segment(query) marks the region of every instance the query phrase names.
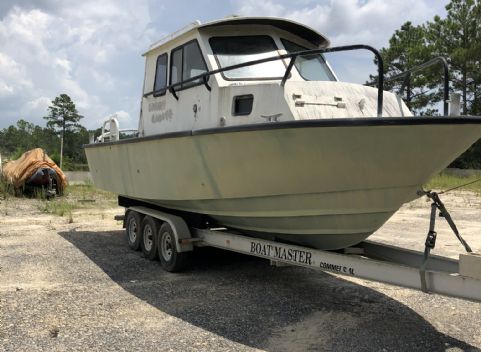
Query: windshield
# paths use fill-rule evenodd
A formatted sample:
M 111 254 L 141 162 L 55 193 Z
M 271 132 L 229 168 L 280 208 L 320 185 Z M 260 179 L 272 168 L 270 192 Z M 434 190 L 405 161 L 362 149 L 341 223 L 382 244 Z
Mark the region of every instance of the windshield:
M 270 57 L 279 56 L 277 48 L 272 38 L 268 36 L 243 36 L 231 37 L 212 37 L 209 41 L 213 52 L 221 68 L 233 65 L 266 58 Z M 227 71 L 222 73 L 225 78 L 229 80 L 256 79 L 279 79 L 283 77 L 286 69 L 281 60 L 278 60 Z
M 296 57 L 295 66 L 299 73 L 305 80 L 318 81 L 334 81 L 336 80 L 333 74 L 327 64 L 323 56 L 318 54 L 314 54 L 312 55 L 308 55 Z M 284 39 L 281 39 L 283 45 L 288 53 L 291 53 L 301 51 L 308 50 L 308 48 L 302 46 Z

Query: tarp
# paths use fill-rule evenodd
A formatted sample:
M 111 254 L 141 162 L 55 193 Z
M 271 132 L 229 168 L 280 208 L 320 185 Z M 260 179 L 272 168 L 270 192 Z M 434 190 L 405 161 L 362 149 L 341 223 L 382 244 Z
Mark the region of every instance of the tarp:
M 13 185 L 16 189 L 22 187 L 37 170 L 41 168 L 52 168 L 57 174 L 58 187 L 62 190 L 67 186 L 67 178 L 60 168 L 55 164 L 41 148 L 36 148 L 24 153 L 19 159 L 7 162 L 4 166 L 2 171 L 3 177 L 8 183 Z

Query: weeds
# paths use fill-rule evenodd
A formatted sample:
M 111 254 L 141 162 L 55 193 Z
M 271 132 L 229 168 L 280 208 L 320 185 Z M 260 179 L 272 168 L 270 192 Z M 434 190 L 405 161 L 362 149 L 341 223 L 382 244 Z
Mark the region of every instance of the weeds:
M 92 183 L 88 183 L 84 184 L 72 185 L 66 188 L 62 197 L 57 197 L 49 201 L 42 199 L 38 209 L 43 212 L 57 215 L 62 217 L 66 216 L 68 223 L 73 223 L 73 211 L 80 209 L 86 209 L 93 208 L 97 209 L 102 208 L 111 208 L 117 206 L 117 197 L 115 194 L 95 188 Z
M 42 200 L 47 198 L 45 189 L 43 187 L 41 188 L 34 188 L 32 197 L 36 199 Z
M 2 199 L 6 199 L 12 195 L 14 195 L 14 191 L 12 186 L 9 184 L 0 176 L 0 198 Z
M 475 181 L 481 177 L 477 176 L 466 176 L 468 177 L 450 175 L 442 173 L 435 176 L 424 185 L 425 189 L 446 190 L 455 187 L 459 186 Z M 460 189 L 464 190 L 469 190 L 481 194 L 481 181 L 468 185 Z
M 8 185 L 0 175 L 0 200 L 3 200 L 3 206 L 2 213 L 4 216 L 8 216 L 8 208 L 9 210 L 8 203 L 8 199 L 10 195 L 10 193 Z
M 67 187 L 64 194 L 66 197 L 71 198 L 77 200 L 81 200 L 86 201 L 84 200 L 99 201 L 99 202 L 106 201 L 115 201 L 117 198 L 116 194 L 95 188 L 92 183 L 86 183 L 84 184 L 72 185 Z
M 117 197 L 115 194 L 95 188 L 91 180 L 89 180 L 84 184 L 72 185 L 67 187 L 62 195 L 48 201 L 45 189 L 39 188 L 33 189 L 29 197 L 38 203 L 37 207 L 39 211 L 63 217 L 67 217 L 67 223 L 74 223 L 73 212 L 78 209 L 101 208 L 112 208 L 117 206 Z M 9 198 L 16 196 L 22 196 L 25 194 L 20 190 L 15 190 L 11 184 L 8 184 L 0 175 L 0 198 L 2 205 L 1 214 L 7 216 L 12 206 Z
M 76 208 L 75 204 L 69 202 L 61 199 L 54 199 L 56 200 L 49 201 L 45 201 L 39 206 L 39 210 L 43 212 L 57 215 L 62 217 L 66 215 L 70 216 L 71 218 L 72 214 L 72 211 Z

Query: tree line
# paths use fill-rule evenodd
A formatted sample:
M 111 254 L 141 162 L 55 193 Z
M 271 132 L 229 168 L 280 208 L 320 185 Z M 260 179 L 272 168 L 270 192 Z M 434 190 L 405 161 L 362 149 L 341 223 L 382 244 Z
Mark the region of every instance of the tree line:
M 0 130 L 0 152 L 4 156 L 10 159 L 16 159 L 21 156 L 24 152 L 39 147 L 45 150 L 48 155 L 64 170 L 87 170 L 87 161 L 82 146 L 89 142 L 89 131 L 78 122 L 83 118 L 78 112 L 73 102 L 67 94 L 62 94 L 53 100 L 48 109 L 48 114 L 43 118 L 47 121 L 46 127 L 42 127 L 21 119 L 16 124 Z

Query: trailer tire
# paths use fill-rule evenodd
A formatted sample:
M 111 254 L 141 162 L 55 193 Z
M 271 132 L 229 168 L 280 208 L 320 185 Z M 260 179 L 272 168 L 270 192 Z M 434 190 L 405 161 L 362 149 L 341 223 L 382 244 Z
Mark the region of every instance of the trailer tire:
M 157 243 L 158 241 L 159 225 L 159 221 L 150 216 L 145 216 L 141 224 L 141 237 L 140 246 L 143 253 L 146 258 L 150 260 L 154 260 L 157 259 L 158 247 Z
M 141 228 L 142 215 L 135 211 L 128 210 L 126 215 L 125 222 L 126 236 L 129 247 L 134 250 L 139 250 L 140 246 L 140 242 L 142 237 L 140 232 Z
M 187 266 L 190 256 L 190 252 L 178 252 L 176 247 L 175 238 L 174 232 L 171 226 L 166 222 L 159 228 L 158 239 L 158 252 L 161 265 L 163 269 L 169 272 L 178 272 L 183 270 Z

